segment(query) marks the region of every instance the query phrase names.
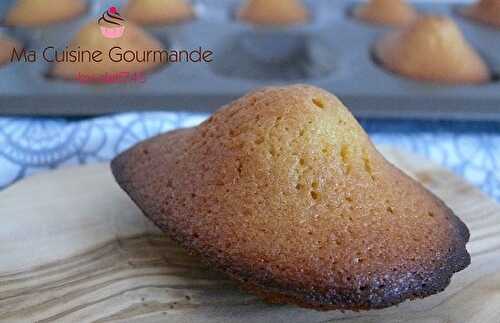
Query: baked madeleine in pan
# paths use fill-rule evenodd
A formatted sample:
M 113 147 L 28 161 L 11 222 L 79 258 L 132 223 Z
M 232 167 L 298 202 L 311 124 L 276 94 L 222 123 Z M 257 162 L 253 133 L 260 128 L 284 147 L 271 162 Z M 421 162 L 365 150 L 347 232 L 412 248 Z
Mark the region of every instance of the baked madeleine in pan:
M 491 78 L 489 68 L 478 53 L 468 43 L 457 26 L 450 18 L 434 16 L 426 16 L 419 19 L 414 23 L 404 29 L 390 32 L 376 42 L 375 54 L 380 63 L 390 71 L 415 80 L 449 84 L 479 84 L 488 82 Z
M 130 0 L 127 5 L 124 11 L 124 14 L 126 18 L 140 25 L 168 25 L 180 23 L 193 19 L 195 15 L 193 8 L 189 2 L 185 0 Z
M 247 3 L 238 11 L 238 18 L 243 21 L 257 25 L 294 25 L 307 23 L 310 18 L 310 13 L 301 0 L 247 0 Z
M 7 14 L 4 23 L 9 26 L 28 27 L 33 27 L 44 26 L 68 21 L 77 18 L 86 12 L 88 5 L 85 0 L 17 0 Z
M 404 0 L 371 0 L 366 3 L 364 3 L 355 8 L 353 13 L 355 17 L 362 21 L 374 24 L 398 27 L 402 27 L 411 23 L 417 19 L 418 14 L 411 4 Z

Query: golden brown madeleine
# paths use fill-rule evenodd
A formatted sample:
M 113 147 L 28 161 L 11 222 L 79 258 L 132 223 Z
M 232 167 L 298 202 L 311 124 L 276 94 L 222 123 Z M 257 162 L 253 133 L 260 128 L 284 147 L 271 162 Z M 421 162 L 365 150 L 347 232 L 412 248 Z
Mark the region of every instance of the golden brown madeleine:
M 185 0 L 130 0 L 125 9 L 125 16 L 132 21 L 142 25 L 166 25 L 179 23 L 195 18 L 195 13 L 190 3 Z
M 84 14 L 87 9 L 87 5 L 86 1 L 82 0 L 17 0 L 13 7 L 9 11 L 5 19 L 5 24 L 12 26 L 30 27 L 43 26 L 68 21 Z
M 466 16 L 479 22 L 495 27 L 500 28 L 500 0 L 479 0 L 477 3 L 467 8 L 463 11 Z
M 98 77 L 107 73 L 111 74 L 116 73 L 139 73 L 152 71 L 163 64 L 158 55 L 154 60 L 152 55 L 149 55 L 150 60 L 142 61 L 145 58 L 144 51 L 159 51 L 163 50 L 162 44 L 140 28 L 132 23 L 124 21 L 121 26 L 125 27 L 123 36 L 113 39 L 104 37 L 100 28 L 106 26 L 100 25 L 96 22 L 92 22 L 88 24 L 80 30 L 71 42 L 68 51 L 75 50 L 80 50 L 100 51 L 103 53 L 98 57 L 103 61 L 97 62 L 87 59 L 88 54 L 82 62 L 73 62 L 66 60 L 62 62 L 55 63 L 52 70 L 52 76 L 67 79 L 73 80 L 79 76 L 88 77 Z M 124 58 L 125 51 L 137 52 L 136 59 L 132 60 L 130 54 Z
M 22 49 L 22 45 L 18 42 L 5 36 L 0 35 L 0 66 L 9 63 L 12 57 L 13 52 L 13 48 L 19 51 Z
M 404 0 L 370 0 L 369 2 L 362 4 L 355 8 L 354 12 L 354 16 L 359 19 L 368 23 L 391 26 L 398 27 L 409 25 L 417 19 L 418 15 L 415 8 Z
M 305 23 L 311 18 L 308 10 L 300 0 L 247 0 L 247 3 L 238 11 L 238 18 L 243 21 L 258 25 L 286 25 L 301 24 Z
M 489 82 L 490 74 L 488 67 L 478 53 L 467 43 L 458 27 L 449 17 L 427 16 L 419 19 L 405 29 L 391 32 L 377 42 L 375 48 L 375 53 L 381 64 L 389 70 L 415 80 L 454 84 L 475 84 Z
M 112 170 L 118 182 L 153 222 L 189 250 L 202 256 L 204 260 L 227 274 L 245 289 L 270 302 L 295 304 L 316 309 L 344 309 L 361 310 L 386 307 L 410 299 L 428 296 L 444 290 L 453 274 L 467 267 L 471 260 L 465 246 L 469 238 L 468 229 L 442 201 L 384 159 L 351 114 L 335 96 L 323 90 L 311 86 L 298 85 L 286 87 L 269 87 L 251 93 L 223 108 L 198 127 L 171 132 L 141 143 L 117 157 L 112 163 Z

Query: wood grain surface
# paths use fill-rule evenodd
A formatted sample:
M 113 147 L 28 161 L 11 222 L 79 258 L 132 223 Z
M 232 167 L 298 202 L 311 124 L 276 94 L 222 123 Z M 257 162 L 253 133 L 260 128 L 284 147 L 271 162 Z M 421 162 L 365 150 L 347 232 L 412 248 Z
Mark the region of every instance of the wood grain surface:
M 268 305 L 241 291 L 223 276 L 202 265 L 199 260 L 188 255 L 155 228 L 113 181 L 108 164 L 64 169 L 32 177 L 0 193 L 0 322 L 288 322 L 429 322 L 500 323 L 500 207 L 461 179 L 423 159 L 393 150 L 383 150 L 386 156 L 437 194 L 468 224 L 472 234 L 468 248 L 472 255 L 472 265 L 453 277 L 451 285 L 442 293 L 423 300 L 410 301 L 389 309 L 364 312 L 319 312 L 281 305 Z

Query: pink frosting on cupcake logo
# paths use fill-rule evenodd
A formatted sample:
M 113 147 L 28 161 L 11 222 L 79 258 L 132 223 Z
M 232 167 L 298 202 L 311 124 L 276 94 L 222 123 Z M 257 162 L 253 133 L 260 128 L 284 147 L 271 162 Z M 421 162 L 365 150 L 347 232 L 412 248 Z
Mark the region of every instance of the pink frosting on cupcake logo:
M 113 39 L 119 38 L 123 36 L 125 30 L 125 26 L 123 26 L 124 19 L 121 16 L 116 7 L 110 7 L 101 17 L 98 21 L 102 35 L 106 38 Z

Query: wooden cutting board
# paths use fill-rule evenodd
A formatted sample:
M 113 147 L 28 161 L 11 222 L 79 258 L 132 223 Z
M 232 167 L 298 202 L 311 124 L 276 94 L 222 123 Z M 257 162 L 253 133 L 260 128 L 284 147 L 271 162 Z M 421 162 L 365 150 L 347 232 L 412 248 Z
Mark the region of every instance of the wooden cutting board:
M 443 199 L 469 225 L 472 235 L 468 248 L 472 255 L 472 265 L 464 271 L 455 275 L 446 291 L 426 299 L 408 302 L 389 309 L 357 313 L 336 311 L 319 312 L 288 306 L 267 305 L 250 295 L 242 292 L 222 276 L 201 265 L 197 259 L 190 256 L 164 236 L 147 220 L 115 183 L 107 165 L 63 169 L 30 178 L 0 193 L 0 322 L 47 322 L 51 321 L 72 322 L 287 322 L 326 322 L 338 320 L 345 322 L 475 322 L 479 323 L 500 322 L 500 207 L 461 179 L 423 159 L 388 149 L 384 154 L 392 161 L 421 181 Z

